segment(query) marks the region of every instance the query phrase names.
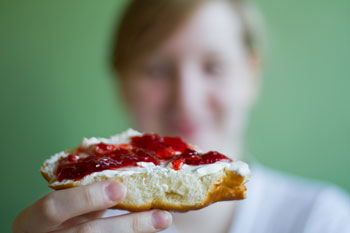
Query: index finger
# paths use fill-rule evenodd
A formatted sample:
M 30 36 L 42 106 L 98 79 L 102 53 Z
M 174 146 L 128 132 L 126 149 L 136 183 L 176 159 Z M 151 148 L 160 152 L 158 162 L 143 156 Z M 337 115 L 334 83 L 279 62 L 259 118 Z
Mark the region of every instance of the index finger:
M 126 194 L 126 190 L 125 186 L 118 182 L 98 182 L 90 185 L 56 191 L 45 196 L 19 214 L 14 223 L 14 228 L 17 224 L 24 232 L 43 232 L 55 230 L 59 225 L 71 218 L 95 211 L 102 210 L 114 206 L 123 200 Z

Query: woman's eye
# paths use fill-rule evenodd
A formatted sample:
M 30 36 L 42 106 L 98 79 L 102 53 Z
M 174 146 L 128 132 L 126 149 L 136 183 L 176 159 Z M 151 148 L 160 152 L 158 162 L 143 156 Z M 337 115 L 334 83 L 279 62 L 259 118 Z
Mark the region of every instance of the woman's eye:
M 222 63 L 218 62 L 209 62 L 204 65 L 204 70 L 206 74 L 214 76 L 219 76 L 223 74 L 224 72 L 224 65 Z
M 166 65 L 154 65 L 146 67 L 146 73 L 148 77 L 153 78 L 167 78 L 171 76 L 171 74 L 172 70 L 170 66 Z

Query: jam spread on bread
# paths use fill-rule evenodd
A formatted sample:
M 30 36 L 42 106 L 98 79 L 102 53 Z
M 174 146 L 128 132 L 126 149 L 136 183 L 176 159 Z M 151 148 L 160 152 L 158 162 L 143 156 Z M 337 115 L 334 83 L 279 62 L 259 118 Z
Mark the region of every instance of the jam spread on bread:
M 171 163 L 174 170 L 180 170 L 184 164 L 195 166 L 196 165 L 212 164 L 218 161 L 229 162 L 233 161 L 224 155 L 214 151 L 204 153 L 200 153 L 196 151 L 190 146 L 184 142 L 178 137 L 162 137 L 156 134 L 143 134 L 145 135 L 131 137 L 130 143 L 126 144 L 110 144 L 100 143 L 93 145 L 87 149 L 83 148 L 78 148 L 74 154 L 70 154 L 66 157 L 60 159 L 55 174 L 59 182 L 66 179 L 71 180 L 80 180 L 85 176 L 95 172 L 106 170 L 110 170 L 128 167 L 137 167 L 139 162 L 143 162 L 152 163 L 156 165 L 163 163 Z

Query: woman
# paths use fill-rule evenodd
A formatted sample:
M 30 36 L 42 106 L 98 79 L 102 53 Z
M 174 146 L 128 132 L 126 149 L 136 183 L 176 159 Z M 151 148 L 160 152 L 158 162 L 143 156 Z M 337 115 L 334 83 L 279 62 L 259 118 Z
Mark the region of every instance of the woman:
M 237 0 L 134 0 L 127 9 L 117 35 L 113 57 L 113 65 L 119 75 L 124 99 L 138 129 L 168 135 L 180 136 L 206 150 L 218 150 L 236 159 L 248 159 L 243 157 L 242 140 L 247 117 L 259 90 L 261 52 L 256 45 L 256 38 L 249 21 L 249 10 L 245 2 Z M 103 182 L 87 186 L 52 192 L 21 212 L 13 224 L 14 232 L 156 232 L 166 229 L 173 223 L 168 232 L 255 232 L 346 232 L 349 226 L 349 200 L 347 196 L 334 188 L 299 180 L 252 164 L 253 179 L 248 184 L 248 198 L 243 201 L 218 203 L 198 211 L 186 213 L 171 213 L 156 210 L 113 217 L 113 213 L 105 213 L 106 209 L 121 201 L 127 192 L 121 183 Z

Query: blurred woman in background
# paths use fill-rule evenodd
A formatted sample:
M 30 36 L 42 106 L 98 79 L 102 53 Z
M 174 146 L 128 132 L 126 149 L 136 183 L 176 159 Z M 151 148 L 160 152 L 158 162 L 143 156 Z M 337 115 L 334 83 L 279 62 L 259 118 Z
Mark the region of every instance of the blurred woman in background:
M 252 178 L 248 185 L 248 197 L 245 201 L 217 203 L 201 210 L 184 213 L 169 213 L 165 211 L 151 211 L 115 216 L 118 212 L 104 213 L 105 209 L 122 200 L 127 191 L 120 183 L 102 183 L 54 192 L 44 197 L 22 212 L 14 222 L 14 232 L 156 232 L 172 226 L 165 232 L 228 232 L 232 233 L 331 232 L 347 232 L 349 228 L 349 198 L 338 189 L 288 176 L 253 163 L 246 157 L 243 148 L 243 139 L 247 118 L 259 92 L 262 55 L 254 8 L 242 0 L 133 0 L 127 8 L 115 38 L 113 54 L 113 65 L 119 77 L 124 100 L 133 118 L 136 128 L 145 132 L 156 132 L 162 135 L 179 136 L 205 150 L 217 150 L 234 158 L 251 162 Z

